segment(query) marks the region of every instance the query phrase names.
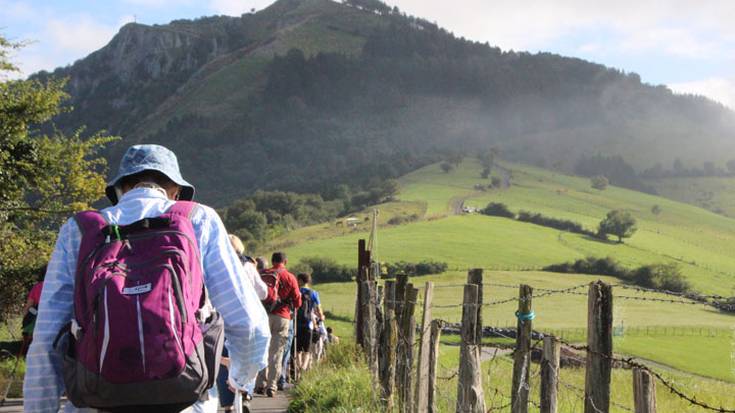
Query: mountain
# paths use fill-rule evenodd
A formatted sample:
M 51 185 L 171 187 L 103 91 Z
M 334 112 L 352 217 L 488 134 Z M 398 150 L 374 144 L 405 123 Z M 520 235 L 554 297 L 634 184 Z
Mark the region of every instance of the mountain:
M 721 164 L 735 156 L 735 113 L 702 97 L 674 95 L 667 87 L 642 84 L 639 76 L 581 60 L 545 53 L 533 54 L 508 51 L 460 38 L 432 23 L 407 15 L 376 0 L 348 0 L 340 4 L 329 0 L 279 0 L 264 10 L 235 17 L 216 16 L 152 26 L 127 24 L 108 45 L 67 67 L 37 74 L 35 78 L 67 77 L 73 110 L 54 121 L 61 130 L 71 130 L 86 124 L 89 131 L 104 129 L 125 138 L 108 151 L 114 165 L 122 149 L 135 142 L 163 143 L 178 152 L 185 173 L 198 187 L 201 200 L 221 204 L 261 187 L 327 193 L 337 184 L 364 185 L 371 179 L 394 177 L 457 151 L 469 155 L 496 146 L 506 159 L 572 169 L 581 155 L 620 155 L 638 170 L 678 160 L 697 166 L 707 161 Z

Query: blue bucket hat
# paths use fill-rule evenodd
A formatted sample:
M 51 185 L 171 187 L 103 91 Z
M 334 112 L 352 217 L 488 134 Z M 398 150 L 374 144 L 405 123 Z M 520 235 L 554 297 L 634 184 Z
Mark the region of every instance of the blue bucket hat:
M 122 178 L 148 170 L 157 171 L 164 174 L 175 183 L 181 187 L 180 200 L 192 200 L 194 196 L 195 188 L 185 180 L 181 176 L 177 159 L 175 154 L 170 150 L 160 145 L 148 144 L 131 146 L 126 152 L 121 160 L 119 169 L 117 175 L 108 184 L 105 191 L 107 196 L 114 206 L 118 201 L 118 191 L 116 190 Z

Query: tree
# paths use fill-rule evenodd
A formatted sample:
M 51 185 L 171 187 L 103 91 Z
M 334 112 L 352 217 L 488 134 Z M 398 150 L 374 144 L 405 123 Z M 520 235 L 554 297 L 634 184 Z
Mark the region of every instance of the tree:
M 440 166 L 442 170 L 444 173 L 448 173 L 452 171 L 454 168 L 454 167 L 451 163 L 444 161 L 446 162 L 442 162 Z
M 599 225 L 598 232 L 601 236 L 613 235 L 618 237 L 618 242 L 622 243 L 624 238 L 629 238 L 637 231 L 636 221 L 632 214 L 628 211 L 622 210 L 613 210 L 608 213 L 605 219 L 602 220 Z
M 600 191 L 604 190 L 608 187 L 609 183 L 608 179 L 604 176 L 598 175 L 597 176 L 593 176 L 591 179 L 591 187 Z
M 652 206 L 651 210 L 652 214 L 656 215 L 657 217 L 662 212 L 662 208 L 657 204 L 656 204 Z
M 29 286 L 43 275 L 38 270 L 49 258 L 59 226 L 74 212 L 87 209 L 104 194 L 106 162 L 99 154 L 100 149 L 114 138 L 98 134 L 86 139 L 81 138 L 82 129 L 70 136 L 57 133 L 47 136 L 33 131 L 62 111 L 61 104 L 67 97 L 63 80 L 7 80 L 7 76 L 18 69 L 8 58 L 9 51 L 19 48 L 21 44 L 13 43 L 0 36 L 0 137 L 0 240 L 0 286 L 0 319 L 13 315 L 22 303 Z

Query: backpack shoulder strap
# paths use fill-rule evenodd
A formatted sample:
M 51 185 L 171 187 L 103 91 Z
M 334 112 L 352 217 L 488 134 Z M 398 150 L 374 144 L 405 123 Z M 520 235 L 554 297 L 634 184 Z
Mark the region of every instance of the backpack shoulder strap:
M 80 212 L 74 215 L 74 219 L 78 226 L 83 237 L 93 234 L 100 231 L 109 224 L 108 223 L 100 211 L 93 210 Z
M 164 215 L 172 215 L 184 217 L 190 220 L 192 216 L 198 205 L 196 202 L 188 201 L 176 201 L 167 211 Z

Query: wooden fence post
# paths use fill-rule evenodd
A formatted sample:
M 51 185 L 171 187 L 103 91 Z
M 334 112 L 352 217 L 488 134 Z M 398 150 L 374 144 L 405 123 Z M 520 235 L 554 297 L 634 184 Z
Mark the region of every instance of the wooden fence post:
M 429 388 L 429 366 L 430 346 L 432 313 L 431 306 L 433 291 L 433 283 L 429 281 L 425 283 L 422 321 L 420 327 L 420 342 L 416 373 L 416 381 L 415 402 L 416 412 L 425 412 L 428 410 Z
M 518 310 L 516 314 L 517 318 L 517 330 L 516 345 L 514 353 L 514 358 L 513 375 L 511 393 L 511 413 L 527 413 L 530 384 L 529 376 L 530 374 L 531 356 L 530 349 L 531 345 L 532 323 L 533 316 L 532 307 L 532 297 L 533 289 L 527 285 L 521 285 L 519 289 L 519 297 Z
M 478 286 L 478 293 L 477 322 L 477 328 L 476 332 L 477 338 L 477 343 L 481 343 L 482 337 L 482 331 L 483 327 L 482 318 L 483 290 L 483 269 L 471 269 L 468 273 L 468 284 L 474 284 Z
M 441 320 L 432 320 L 430 330 L 430 349 L 428 366 L 429 370 L 428 383 L 428 404 L 427 413 L 438 413 L 438 408 L 436 404 L 436 384 L 438 365 L 439 347 L 441 334 L 442 324 Z
M 612 287 L 600 281 L 590 283 L 588 298 L 588 320 L 586 370 L 585 391 L 585 406 L 584 413 L 609 413 L 612 360 L 612 343 L 613 307 Z
M 558 382 L 560 371 L 560 342 L 555 336 L 545 336 L 543 340 L 543 351 L 541 365 L 540 407 L 540 413 L 557 413 Z
M 461 333 L 460 362 L 458 376 L 457 413 L 485 413 L 484 393 L 482 386 L 481 359 L 480 342 L 477 341 L 477 321 L 478 293 L 479 287 L 474 284 L 467 284 L 464 288 Z
M 418 289 L 414 288 L 412 284 L 407 284 L 405 288 L 405 293 L 403 303 L 403 308 L 399 333 L 396 387 L 399 388 L 399 410 L 403 413 L 411 413 L 413 409 L 412 374 L 413 362 L 413 348 L 416 324 L 414 315 L 416 302 L 418 295 Z
M 376 380 L 378 376 L 377 351 L 377 323 L 375 301 L 376 303 L 377 287 L 374 281 L 363 281 L 361 284 L 361 309 L 363 328 L 362 327 L 363 337 L 363 348 L 367 357 L 368 367 Z
M 381 336 L 381 345 L 379 354 L 380 362 L 380 366 L 381 398 L 386 411 L 390 413 L 393 409 L 393 395 L 395 387 L 397 327 L 395 315 L 396 287 L 396 282 L 392 280 L 386 280 L 383 292 L 383 302 L 384 307 L 383 314 L 383 326 Z
M 634 404 L 634 409 L 635 413 L 656 413 L 656 404 L 655 381 L 651 374 L 647 371 L 639 368 L 633 368 Z
M 366 249 L 366 241 L 363 239 L 358 239 L 358 256 L 356 284 L 356 302 L 354 322 L 355 322 L 355 337 L 356 343 L 364 349 L 363 330 L 364 330 L 363 321 L 361 300 L 363 296 L 362 289 L 362 282 L 368 279 L 368 268 L 370 264 L 369 253 Z

